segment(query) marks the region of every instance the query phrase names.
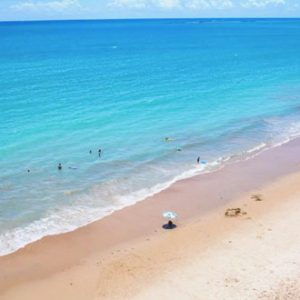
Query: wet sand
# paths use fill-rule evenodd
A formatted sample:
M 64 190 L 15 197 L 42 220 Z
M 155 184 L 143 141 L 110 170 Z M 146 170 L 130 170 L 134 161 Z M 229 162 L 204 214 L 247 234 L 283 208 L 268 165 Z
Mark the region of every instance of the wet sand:
M 103 219 L 70 233 L 47 237 L 9 255 L 0 257 L 0 299 L 148 299 L 174 299 L 174 292 L 180 295 L 180 299 L 261 299 L 283 290 L 297 291 L 297 277 L 294 273 L 293 266 L 299 267 L 300 242 L 296 231 L 300 224 L 299 211 L 300 183 L 300 140 L 298 139 L 285 145 L 266 151 L 247 161 L 231 164 L 216 172 L 198 176 L 178 182 L 166 190 L 137 204 L 119 211 Z M 170 231 L 162 230 L 163 219 L 160 214 L 165 210 L 175 210 L 180 216 L 177 229 Z M 248 214 L 226 219 L 224 212 L 228 207 L 240 207 Z M 256 201 L 250 197 L 255 194 L 263 194 L 263 201 Z M 264 280 L 266 285 L 259 286 Z M 291 284 L 287 287 L 287 278 Z M 270 275 L 272 270 L 276 275 Z

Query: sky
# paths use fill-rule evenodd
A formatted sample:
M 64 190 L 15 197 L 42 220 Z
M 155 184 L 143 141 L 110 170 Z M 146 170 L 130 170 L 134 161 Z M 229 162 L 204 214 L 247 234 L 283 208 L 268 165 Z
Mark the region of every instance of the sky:
M 138 18 L 193 18 L 216 17 L 300 17 L 300 0 L 0 0 L 0 21 L 44 20 L 61 19 L 93 19 Z

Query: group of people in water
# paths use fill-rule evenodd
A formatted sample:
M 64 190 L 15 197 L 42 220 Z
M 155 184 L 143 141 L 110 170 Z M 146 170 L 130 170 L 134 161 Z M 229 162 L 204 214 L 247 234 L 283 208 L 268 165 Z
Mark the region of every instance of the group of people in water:
M 102 149 L 99 149 L 98 152 L 98 156 L 101 157 L 102 151 Z M 92 150 L 90 150 L 89 153 L 92 154 Z
M 164 140 L 166 142 L 171 142 L 175 140 L 169 137 L 165 137 Z M 201 161 L 200 155 L 198 158 L 197 156 L 197 164 L 203 163 L 205 164 L 206 162 L 205 161 Z M 98 149 L 98 155 L 99 159 L 101 157 L 103 152 L 102 149 Z M 57 168 L 60 172 L 63 168 L 62 163 L 59 163 L 57 167 Z M 176 151 L 182 151 L 182 149 L 181 148 L 177 148 Z M 89 150 L 89 154 L 91 154 L 94 152 L 91 150 Z M 68 167 L 71 169 L 77 169 L 74 167 Z M 30 169 L 28 169 L 27 172 L 30 173 Z
M 165 143 L 166 142 L 170 142 L 174 140 L 173 139 L 168 137 L 164 138 Z M 59 163 L 57 167 L 58 170 L 62 170 L 63 168 L 62 163 Z M 99 159 L 102 155 L 102 149 L 98 149 L 98 153 Z M 197 164 L 200 164 L 201 162 L 201 160 L 200 155 L 197 159 Z M 182 150 L 181 148 L 179 148 L 175 150 L 179 151 L 183 151 Z M 94 152 L 91 150 L 89 150 L 89 154 L 91 154 Z M 30 170 L 30 169 L 28 169 L 27 171 L 29 174 Z
M 63 164 L 59 163 L 57 168 L 59 169 L 57 170 L 62 170 L 62 165 Z M 102 149 L 99 149 L 98 152 L 98 156 L 101 157 L 102 153 Z M 200 155 L 197 159 L 197 164 L 200 164 L 201 162 L 201 160 Z M 165 138 L 165 141 L 170 141 L 170 139 L 169 138 Z M 177 151 L 181 151 L 183 150 L 179 148 L 178 150 L 177 148 Z M 89 153 L 92 154 L 92 150 L 90 150 Z M 27 171 L 30 172 L 30 170 Z
M 58 170 L 62 170 L 62 168 L 63 168 L 61 163 L 59 163 L 57 167 Z M 102 149 L 99 149 L 98 152 L 98 156 L 101 157 L 102 153 Z M 92 154 L 93 153 L 92 150 L 89 150 L 89 153 Z M 27 171 L 30 172 L 30 170 Z
M 166 142 L 170 142 L 174 141 L 174 139 L 169 137 L 165 137 L 164 140 Z M 197 164 L 198 164 L 202 163 L 200 156 L 197 158 Z M 183 150 L 181 148 L 177 148 L 177 149 L 175 150 L 179 152 Z M 206 162 L 202 162 L 204 163 Z

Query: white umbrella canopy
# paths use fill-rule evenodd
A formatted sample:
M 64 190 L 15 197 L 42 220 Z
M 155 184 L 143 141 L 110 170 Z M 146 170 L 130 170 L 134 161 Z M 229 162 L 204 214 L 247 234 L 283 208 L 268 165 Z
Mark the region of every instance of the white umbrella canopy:
M 177 218 L 177 214 L 175 212 L 169 211 L 167 211 L 163 213 L 163 217 L 169 220 L 175 220 Z

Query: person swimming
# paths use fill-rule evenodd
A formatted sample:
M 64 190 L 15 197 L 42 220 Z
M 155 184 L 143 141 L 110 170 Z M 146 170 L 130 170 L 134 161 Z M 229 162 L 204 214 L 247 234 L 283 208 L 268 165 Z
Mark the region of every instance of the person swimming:
M 99 157 L 101 157 L 102 151 L 102 149 L 99 149 L 98 152 Z
M 89 153 L 92 154 L 92 150 L 90 150 Z
M 166 142 L 170 142 L 174 141 L 174 139 L 169 137 L 165 137 L 164 140 Z
M 200 164 L 200 157 L 197 158 L 197 163 Z
M 62 170 L 62 164 L 60 162 L 58 165 L 58 170 Z

